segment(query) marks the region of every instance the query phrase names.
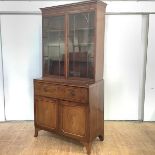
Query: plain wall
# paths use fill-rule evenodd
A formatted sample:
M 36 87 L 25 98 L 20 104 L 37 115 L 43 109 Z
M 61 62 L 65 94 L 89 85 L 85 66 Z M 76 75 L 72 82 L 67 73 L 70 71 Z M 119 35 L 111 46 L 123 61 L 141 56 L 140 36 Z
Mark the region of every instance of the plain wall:
M 30 15 L 1 15 L 1 25 L 3 45 L 3 62 L 4 72 L 5 100 L 6 108 L 5 106 L 6 118 L 8 120 L 29 120 L 33 119 L 33 78 L 41 77 L 41 63 L 42 65 L 41 56 L 42 56 L 41 51 L 42 44 L 41 41 L 41 16 Z
M 150 15 L 149 29 L 148 42 L 147 62 L 146 71 L 146 79 L 145 92 L 145 96 L 144 113 L 144 120 L 147 121 L 155 121 L 155 15 Z
M 5 120 L 4 115 L 4 98 L 3 83 L 3 75 L 2 60 L 2 54 L 1 47 L 2 49 L 1 45 L 1 41 L 2 41 L 0 36 L 0 121 L 4 121 Z

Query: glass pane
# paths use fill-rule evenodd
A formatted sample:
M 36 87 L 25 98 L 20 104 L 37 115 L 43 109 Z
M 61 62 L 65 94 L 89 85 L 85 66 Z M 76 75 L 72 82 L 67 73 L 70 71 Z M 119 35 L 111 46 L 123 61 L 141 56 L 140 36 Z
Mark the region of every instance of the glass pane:
M 86 12 L 88 13 L 83 13 L 73 14 L 69 16 L 69 76 L 72 77 L 92 78 L 94 77 L 94 32 L 95 34 L 94 27 L 94 23 L 95 13 L 93 12 Z
M 63 76 L 64 74 L 64 16 L 57 16 L 55 17 L 44 17 L 43 20 L 43 51 L 44 51 L 43 55 L 44 69 L 44 74 L 47 75 L 56 75 Z

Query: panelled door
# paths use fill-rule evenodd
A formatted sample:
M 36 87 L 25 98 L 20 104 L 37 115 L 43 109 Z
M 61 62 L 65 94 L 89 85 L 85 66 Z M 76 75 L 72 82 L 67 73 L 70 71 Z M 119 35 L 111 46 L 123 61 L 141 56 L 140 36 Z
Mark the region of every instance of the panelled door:
M 77 138 L 82 138 L 86 136 L 87 116 L 87 107 L 82 105 L 77 104 L 79 103 L 65 101 L 61 101 L 60 108 L 60 130 L 63 134 Z
M 36 118 L 35 118 L 38 125 L 40 125 L 44 127 L 49 128 L 54 130 L 57 129 L 57 125 L 58 113 L 58 104 L 57 100 L 47 98 L 43 97 L 36 97 L 35 102 Z

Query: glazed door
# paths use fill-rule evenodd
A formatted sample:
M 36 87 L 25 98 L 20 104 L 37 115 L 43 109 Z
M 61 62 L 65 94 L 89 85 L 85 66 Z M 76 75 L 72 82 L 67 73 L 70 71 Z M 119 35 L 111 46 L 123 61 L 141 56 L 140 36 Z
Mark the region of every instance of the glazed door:
M 68 41 L 69 63 L 69 77 L 72 78 L 76 77 L 85 78 L 94 78 L 94 59 L 95 39 L 95 12 L 85 12 L 81 13 L 71 14 L 69 16 L 69 33 Z
M 68 136 L 74 137 L 77 138 L 84 138 L 86 136 L 87 120 L 87 113 L 86 106 L 78 105 L 77 103 L 65 101 L 61 101 L 60 110 L 60 129 L 62 133 Z
M 46 76 L 52 75 L 55 76 L 64 76 L 64 63 L 65 59 L 64 52 L 64 32 L 65 34 L 64 25 L 64 16 L 55 16 L 51 17 L 43 17 L 43 75 Z
M 45 127 L 51 129 L 55 130 L 57 127 L 57 121 L 58 115 L 57 117 L 58 111 L 58 105 L 56 100 L 51 99 L 43 97 L 37 97 L 35 100 L 35 108 L 36 116 L 35 121 L 37 124 L 37 125 Z

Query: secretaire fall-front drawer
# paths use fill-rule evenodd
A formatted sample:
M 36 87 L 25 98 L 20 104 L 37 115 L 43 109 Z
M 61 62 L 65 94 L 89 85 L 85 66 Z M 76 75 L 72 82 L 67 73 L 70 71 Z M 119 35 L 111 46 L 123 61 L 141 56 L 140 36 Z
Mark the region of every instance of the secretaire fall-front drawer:
M 56 84 L 47 83 L 35 81 L 34 84 L 35 91 L 35 95 L 37 95 L 49 97 L 65 100 L 77 102 L 84 103 L 88 103 L 88 89 L 83 87 L 78 87 L 66 85 Z

